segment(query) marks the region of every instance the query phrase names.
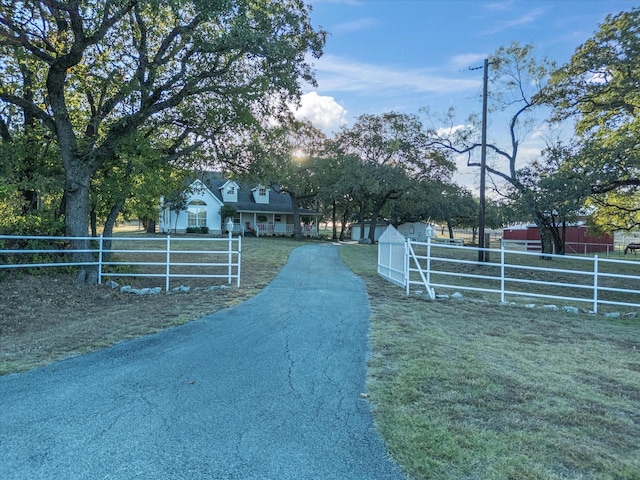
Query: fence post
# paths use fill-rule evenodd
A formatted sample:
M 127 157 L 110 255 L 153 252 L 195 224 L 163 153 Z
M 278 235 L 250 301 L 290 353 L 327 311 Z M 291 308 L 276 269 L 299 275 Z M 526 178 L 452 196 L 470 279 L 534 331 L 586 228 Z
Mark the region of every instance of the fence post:
M 427 286 L 431 285 L 430 284 L 431 259 L 431 236 L 427 236 L 427 257 L 426 270 L 427 268 L 426 276 Z
M 597 314 L 598 304 L 598 270 L 599 272 L 598 254 L 594 255 L 594 299 L 593 310 L 595 314 Z
M 501 247 L 501 262 L 500 260 L 501 266 L 501 288 L 500 286 L 501 294 L 501 303 L 505 303 L 505 244 L 506 243 L 502 242 Z
M 232 280 L 232 228 L 228 229 L 228 284 L 231 284 Z
M 103 234 L 100 234 L 99 239 L 98 271 L 98 284 L 101 285 L 102 273 L 103 250 Z
M 409 280 L 410 280 L 409 266 L 410 262 L 409 258 L 410 254 L 410 239 L 406 238 L 404 242 L 403 272 L 403 280 L 405 285 L 406 291 L 406 295 L 410 295 L 410 284 Z M 389 257 L 389 267 L 391 266 L 391 252 Z M 391 249 L 390 247 L 390 253 Z
M 169 292 L 170 282 L 170 247 L 171 249 L 170 242 L 170 235 L 167 235 L 166 250 L 166 269 L 165 273 L 166 277 L 165 286 L 165 291 Z
M 240 279 L 241 271 L 240 273 L 241 267 L 241 249 L 242 237 L 238 237 L 238 242 L 237 263 L 237 287 L 240 287 Z

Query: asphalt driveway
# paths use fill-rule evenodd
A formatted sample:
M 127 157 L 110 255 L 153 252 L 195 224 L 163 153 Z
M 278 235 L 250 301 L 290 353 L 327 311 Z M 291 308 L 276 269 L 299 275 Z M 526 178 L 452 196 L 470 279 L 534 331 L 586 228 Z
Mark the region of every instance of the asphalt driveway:
M 404 479 L 401 471 L 388 460 L 383 444 L 375 432 L 368 403 L 360 396 L 365 390 L 366 359 L 368 352 L 369 305 L 363 283 L 344 266 L 334 245 L 311 245 L 294 250 L 286 267 L 262 293 L 238 306 L 167 331 L 22 374 L 0 377 L 0 478 L 5 479 L 351 479 Z

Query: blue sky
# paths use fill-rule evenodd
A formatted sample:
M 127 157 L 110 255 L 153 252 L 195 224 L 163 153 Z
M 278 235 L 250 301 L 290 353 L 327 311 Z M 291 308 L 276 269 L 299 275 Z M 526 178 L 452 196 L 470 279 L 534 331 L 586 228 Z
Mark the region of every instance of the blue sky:
M 534 45 L 538 54 L 545 55 L 560 65 L 568 61 L 576 48 L 595 33 L 608 14 L 614 14 L 640 6 L 640 0 L 374 0 L 307 0 L 313 7 L 311 15 L 313 25 L 329 31 L 323 57 L 314 61 L 318 88 L 307 87 L 297 116 L 308 119 L 329 134 L 343 125 L 351 126 L 358 115 L 391 112 L 419 113 L 419 108 L 426 107 L 433 113 L 443 113 L 455 106 L 461 125 L 471 112 L 480 115 L 482 103 L 482 70 L 470 70 L 470 67 L 481 67 L 484 59 L 502 46 L 507 46 L 514 42 Z M 476 190 L 477 170 L 467 168 L 465 159 L 459 158 L 457 162 L 459 170 L 455 180 Z M 520 155 L 538 156 L 544 145 L 541 136 L 532 135 L 521 145 Z M 507 133 L 490 125 L 490 141 Z
M 493 0 L 311 0 L 313 25 L 320 26 L 329 32 L 323 57 L 314 62 L 318 83 L 317 89 L 307 88 L 306 103 L 328 108 L 323 119 L 310 117 L 330 132 L 342 121 L 351 124 L 358 115 L 395 111 L 416 113 L 420 107 L 429 107 L 431 111 L 444 112 L 452 105 L 465 116 L 472 111 L 481 112 L 482 70 L 470 71 L 469 67 L 481 66 L 485 57 L 514 41 L 533 44 L 539 52 L 561 64 L 567 62 L 577 47 L 593 35 L 608 14 L 614 14 L 640 5 L 640 1 L 624 0 Z

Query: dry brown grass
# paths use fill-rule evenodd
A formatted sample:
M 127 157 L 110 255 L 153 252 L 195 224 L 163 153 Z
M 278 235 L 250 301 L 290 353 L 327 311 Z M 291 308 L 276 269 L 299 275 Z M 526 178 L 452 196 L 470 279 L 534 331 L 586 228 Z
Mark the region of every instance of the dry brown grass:
M 53 274 L 45 269 L 40 275 L 30 275 L 22 271 L 11 271 L 0 283 L 0 374 L 22 371 L 93 350 L 193 320 L 239 303 L 261 291 L 277 274 L 286 261 L 291 250 L 302 244 L 288 239 L 256 238 L 243 240 L 242 280 L 241 286 L 208 291 L 195 289 L 199 286 L 226 285 L 226 281 L 215 279 L 179 279 L 176 283 L 191 286 L 191 292 L 140 296 L 121 292 L 103 285 L 76 289 L 72 274 Z M 115 278 L 120 284 L 135 287 L 164 286 L 164 279 L 143 277 L 137 278 Z

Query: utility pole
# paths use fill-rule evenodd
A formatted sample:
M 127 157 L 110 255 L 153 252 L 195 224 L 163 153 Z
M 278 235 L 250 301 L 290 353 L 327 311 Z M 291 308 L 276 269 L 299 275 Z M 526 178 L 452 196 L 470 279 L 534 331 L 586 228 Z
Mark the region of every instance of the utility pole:
M 484 251 L 485 245 L 485 212 L 486 200 L 485 196 L 486 180 L 486 167 L 487 133 L 487 107 L 488 85 L 488 68 L 489 62 L 486 58 L 484 62 L 483 87 L 482 128 L 481 162 L 479 196 L 478 237 L 478 262 L 484 262 L 488 261 L 488 252 Z

